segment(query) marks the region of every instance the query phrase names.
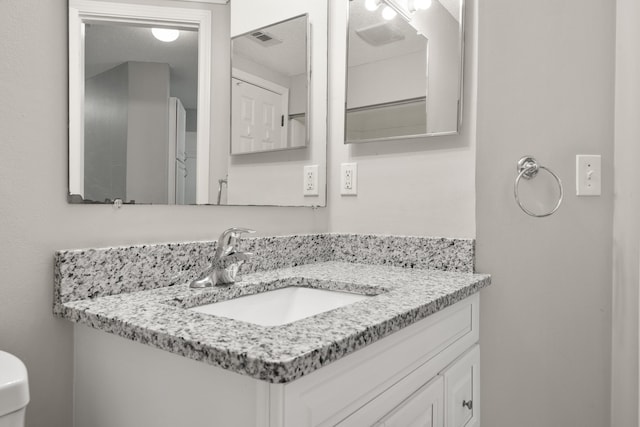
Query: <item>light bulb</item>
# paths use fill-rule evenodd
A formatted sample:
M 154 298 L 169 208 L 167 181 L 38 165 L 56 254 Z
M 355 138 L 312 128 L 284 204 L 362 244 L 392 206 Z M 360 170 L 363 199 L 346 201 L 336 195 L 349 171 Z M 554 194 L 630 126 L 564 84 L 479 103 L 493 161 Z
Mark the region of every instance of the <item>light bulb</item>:
M 416 10 L 425 10 L 431 7 L 432 3 L 432 0 L 413 0 L 413 8 Z
M 152 28 L 152 33 L 155 38 L 163 42 L 172 42 L 176 40 L 179 36 L 179 30 L 175 29 L 156 28 Z
M 386 20 L 391 20 L 395 18 L 397 14 L 397 12 L 390 7 L 386 5 L 382 11 L 382 17 Z
M 374 11 L 377 10 L 380 5 L 380 0 L 365 0 L 365 2 L 364 4 L 366 9 L 370 11 Z

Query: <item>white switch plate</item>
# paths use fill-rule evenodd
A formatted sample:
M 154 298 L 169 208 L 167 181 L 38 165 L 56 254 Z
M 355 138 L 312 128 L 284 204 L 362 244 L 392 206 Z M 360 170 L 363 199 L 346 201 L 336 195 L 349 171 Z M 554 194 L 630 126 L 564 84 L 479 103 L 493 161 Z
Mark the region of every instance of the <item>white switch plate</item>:
M 601 155 L 576 155 L 576 196 L 601 196 Z
M 304 167 L 303 182 L 303 196 L 318 196 L 318 165 L 308 165 Z
M 357 163 L 341 163 L 340 183 L 341 195 L 357 195 Z

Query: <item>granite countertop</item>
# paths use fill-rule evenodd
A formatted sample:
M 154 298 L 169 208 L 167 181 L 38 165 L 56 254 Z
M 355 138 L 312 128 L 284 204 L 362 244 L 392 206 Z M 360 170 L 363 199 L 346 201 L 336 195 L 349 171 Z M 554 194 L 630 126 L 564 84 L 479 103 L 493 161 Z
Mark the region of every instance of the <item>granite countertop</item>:
M 65 302 L 59 307 L 59 315 L 67 319 L 180 355 L 272 383 L 290 382 L 428 316 L 473 294 L 490 283 L 490 275 L 331 261 L 245 274 L 240 282 L 228 286 L 193 290 L 184 284 Z M 359 302 L 281 326 L 262 326 L 188 310 L 186 308 L 285 286 L 292 282 L 305 286 L 329 288 L 376 295 Z

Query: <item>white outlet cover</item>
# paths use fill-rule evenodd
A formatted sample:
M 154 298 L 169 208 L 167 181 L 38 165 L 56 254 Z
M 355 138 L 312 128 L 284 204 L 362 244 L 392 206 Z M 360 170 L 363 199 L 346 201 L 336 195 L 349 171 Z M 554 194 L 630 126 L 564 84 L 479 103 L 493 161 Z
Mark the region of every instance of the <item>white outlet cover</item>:
M 308 165 L 304 166 L 303 173 L 303 196 L 319 196 L 318 183 L 318 165 Z
M 341 195 L 353 196 L 357 194 L 357 163 L 341 163 L 340 180 L 340 191 Z

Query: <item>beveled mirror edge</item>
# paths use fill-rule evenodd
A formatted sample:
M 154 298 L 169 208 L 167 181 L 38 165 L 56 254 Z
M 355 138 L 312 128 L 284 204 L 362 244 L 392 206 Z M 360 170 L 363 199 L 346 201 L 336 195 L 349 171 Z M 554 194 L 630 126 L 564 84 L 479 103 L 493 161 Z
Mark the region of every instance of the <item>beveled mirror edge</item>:
M 350 4 L 352 0 L 345 0 L 346 15 L 345 52 L 345 68 L 344 79 L 345 83 L 344 98 L 344 132 L 343 137 L 345 145 L 357 144 L 373 142 L 380 142 L 410 140 L 443 136 L 448 136 L 459 135 L 462 130 L 463 120 L 463 115 L 464 77 L 465 37 L 465 31 L 466 19 L 465 21 L 466 0 L 460 0 L 461 6 L 460 11 L 459 38 L 460 42 L 459 51 L 460 58 L 459 75 L 459 88 L 457 108 L 456 129 L 451 131 L 397 136 L 393 137 L 369 138 L 370 139 L 350 140 L 347 137 L 347 120 L 348 68 L 349 46 L 350 16 Z M 427 52 L 427 65 L 429 60 L 429 56 Z
M 209 160 L 211 75 L 211 33 L 212 19 L 210 10 L 202 9 L 194 9 L 85 0 L 68 0 L 68 30 L 69 98 L 68 102 L 69 120 L 68 169 L 68 203 L 77 204 L 108 204 L 104 202 L 84 200 L 84 193 L 84 34 L 81 27 L 86 20 L 134 24 L 175 26 L 198 29 L 198 74 L 197 153 L 196 204 L 209 204 Z M 149 206 L 152 203 L 135 203 Z
M 232 153 L 232 143 L 230 139 L 229 144 L 229 155 L 248 155 L 262 153 L 284 151 L 302 149 L 309 147 L 311 143 L 311 104 L 312 93 L 311 82 L 312 71 L 311 34 L 311 22 L 309 18 L 309 13 L 303 13 L 276 22 L 271 24 L 256 28 L 234 36 L 230 38 L 230 75 L 232 80 L 235 71 L 239 71 L 233 67 L 233 41 L 239 38 L 264 29 L 300 18 L 306 18 L 306 38 L 305 42 L 306 48 L 306 90 L 307 92 L 305 126 L 305 144 L 302 146 L 268 150 L 254 151 L 250 153 Z M 230 138 L 232 138 L 233 127 L 231 123 L 232 121 L 232 109 L 230 105 L 229 112 L 230 130 Z M 232 88 L 232 84 L 230 81 L 229 91 L 231 94 Z M 231 100 L 234 98 L 230 95 Z

